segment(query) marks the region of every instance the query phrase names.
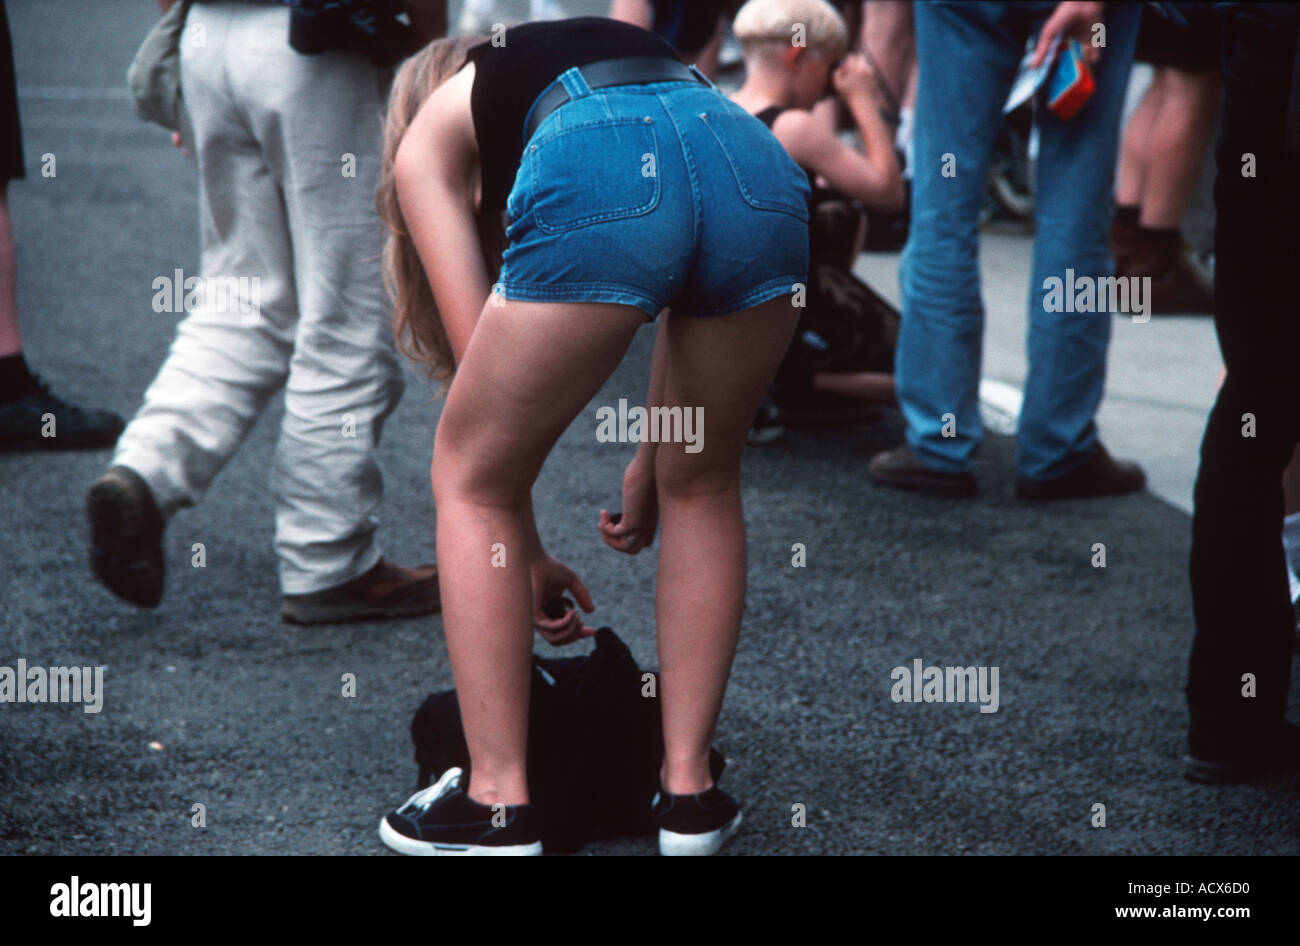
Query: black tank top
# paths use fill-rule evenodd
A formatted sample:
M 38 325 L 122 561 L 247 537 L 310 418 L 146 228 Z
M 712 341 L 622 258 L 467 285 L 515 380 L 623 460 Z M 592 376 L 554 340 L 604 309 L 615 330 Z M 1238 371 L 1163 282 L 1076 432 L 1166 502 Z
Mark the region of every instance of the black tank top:
M 490 41 L 471 48 L 466 57 L 477 67 L 471 95 L 471 110 L 479 149 L 482 174 L 482 205 L 485 209 L 504 210 L 522 158 L 524 121 L 535 100 L 564 70 L 602 60 L 638 56 L 677 58 L 672 46 L 653 33 L 632 25 L 602 17 L 586 17 L 564 20 L 527 23 L 505 30 L 504 45 L 493 46 Z

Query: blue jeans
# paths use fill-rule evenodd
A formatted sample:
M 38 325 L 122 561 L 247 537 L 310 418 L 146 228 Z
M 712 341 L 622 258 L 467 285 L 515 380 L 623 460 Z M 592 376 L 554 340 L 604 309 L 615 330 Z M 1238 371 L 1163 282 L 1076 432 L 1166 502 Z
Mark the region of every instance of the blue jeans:
M 710 316 L 745 310 L 807 285 L 809 188 L 807 178 L 764 124 L 711 86 L 685 81 L 616 86 L 592 91 L 576 66 L 558 77 L 573 98 L 545 117 L 528 141 L 507 205 L 509 244 L 495 291 L 508 299 L 557 302 L 609 302 L 635 306 L 652 319 L 667 305 L 678 316 Z
M 907 439 L 921 463 L 943 472 L 968 472 L 982 435 L 978 397 L 984 322 L 978 267 L 978 222 L 987 174 L 1005 103 L 1027 43 L 1056 5 L 1051 2 L 936 3 L 915 4 L 915 33 L 920 67 L 915 116 L 912 224 L 901 267 L 903 316 L 895 363 L 898 397 L 908 425 Z M 1040 143 L 1036 174 L 1036 236 L 1029 299 L 1028 372 L 1018 433 L 1018 474 L 1023 477 L 1047 479 L 1065 475 L 1086 460 L 1096 445 L 1095 413 L 1102 397 L 1111 313 L 1046 312 L 1044 282 L 1050 277 L 1110 276 L 1114 270 L 1108 247 L 1109 209 L 1122 108 L 1138 30 L 1139 5 L 1113 2 L 1105 7 L 1106 44 L 1095 70 L 1096 91 L 1074 118 L 1065 122 L 1035 104 Z M 954 158 L 955 176 L 941 173 Z

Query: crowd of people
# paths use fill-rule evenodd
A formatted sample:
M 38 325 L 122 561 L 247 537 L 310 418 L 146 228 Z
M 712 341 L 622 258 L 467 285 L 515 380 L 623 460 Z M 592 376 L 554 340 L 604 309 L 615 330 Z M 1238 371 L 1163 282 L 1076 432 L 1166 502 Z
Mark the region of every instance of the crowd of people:
M 13 242 L 0 198 L 0 449 L 113 448 L 112 460 L 87 491 L 91 562 L 97 578 L 124 602 L 156 607 L 164 590 L 163 530 L 178 510 L 198 502 L 277 392 L 286 403 L 271 473 L 284 621 L 306 624 L 442 614 L 473 769 L 389 814 L 380 833 L 403 852 L 538 853 L 525 767 L 532 631 L 558 645 L 586 636 L 590 597 L 576 572 L 545 551 L 533 520 L 530 486 L 558 437 L 619 364 L 638 328 L 658 320 L 647 406 L 702 408 L 710 426 L 707 450 L 643 441 L 625 472 L 621 517 L 604 516 L 599 531 L 611 549 L 634 555 L 659 537 L 658 629 L 665 749 L 656 813 L 663 853 L 713 853 L 740 824 L 740 806 L 716 785 L 707 762 L 745 607 L 745 535 L 739 476 L 741 452 L 795 424 L 861 419 L 864 406 L 896 405 L 906 436 L 865 470 L 877 484 L 956 500 L 978 493 L 972 462 L 983 436 L 979 399 L 984 319 L 978 244 L 991 199 L 1034 224 L 1026 380 L 1017 429 L 1016 496 L 1028 501 L 1115 496 L 1144 488 L 1143 470 L 1108 453 L 1097 430 L 1114 308 L 1054 305 L 1052 280 L 1148 279 L 1152 313 L 1213 314 L 1228 369 L 1203 442 L 1190 563 L 1197 630 L 1191 658 L 1188 778 L 1229 783 L 1300 763 L 1300 729 L 1284 720 L 1300 585 L 1300 463 L 1283 480 L 1300 434 L 1300 394 L 1293 379 L 1300 329 L 1283 282 L 1298 245 L 1295 7 L 1197 3 L 613 0 L 607 17 L 564 18 L 563 0 L 532 0 L 529 23 L 508 24 L 490 0 L 466 0 L 455 23 L 439 0 L 159 0 L 165 14 L 184 17 L 178 55 L 189 151 L 197 164 L 204 275 L 258 277 L 252 323 L 200 305 L 183 319 L 166 359 L 131 420 L 61 402 L 27 367 L 18 334 Z M 439 564 L 405 568 L 384 557 L 378 539 L 380 430 L 403 392 L 401 351 L 447 389 L 432 459 Z M 1180 228 L 1215 128 L 1221 121 L 1214 254 L 1194 254 Z M 1072 55 L 1087 84 L 1083 106 L 1068 115 L 1040 93 L 1008 114 L 1013 87 Z M 7 28 L 0 29 L 0 118 L 14 133 L 0 160 L 5 183 L 24 174 Z M 853 272 L 863 248 L 901 248 L 901 313 Z M 1125 128 L 1122 120 L 1133 62 L 1149 62 L 1155 76 Z M 339 187 L 339 154 L 355 155 L 356 180 Z M 509 567 L 494 567 L 488 548 L 512 549 Z M 58 438 L 40 434 L 47 415 L 58 416 Z M 1243 673 L 1257 681 L 1257 695 L 1242 699 Z M 553 610 L 566 592 L 579 608 Z

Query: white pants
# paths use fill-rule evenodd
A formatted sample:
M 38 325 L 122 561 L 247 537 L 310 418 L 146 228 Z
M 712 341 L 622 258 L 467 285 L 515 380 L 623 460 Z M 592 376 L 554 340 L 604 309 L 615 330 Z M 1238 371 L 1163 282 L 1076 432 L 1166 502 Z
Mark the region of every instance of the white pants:
M 198 2 L 190 10 L 181 43 L 181 81 L 196 140 L 189 143 L 199 166 L 203 282 L 226 290 L 196 292 L 166 360 L 118 445 L 113 462 L 135 469 L 149 485 L 164 516 L 197 502 L 245 437 L 272 396 L 285 389 L 285 414 L 271 470 L 281 584 L 285 594 L 309 593 L 347 582 L 375 565 L 381 554 L 374 537 L 383 482 L 375 452 L 383 422 L 401 397 L 403 381 L 381 286 L 382 225 L 374 205 L 381 160 L 381 118 L 388 75 L 357 54 L 299 55 L 288 46 L 288 7 Z

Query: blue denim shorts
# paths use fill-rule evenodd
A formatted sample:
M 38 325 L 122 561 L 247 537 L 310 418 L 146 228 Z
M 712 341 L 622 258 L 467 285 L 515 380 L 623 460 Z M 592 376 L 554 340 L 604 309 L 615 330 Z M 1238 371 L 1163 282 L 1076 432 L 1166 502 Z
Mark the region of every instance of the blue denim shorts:
M 559 76 L 572 98 L 545 118 L 528 141 L 507 205 L 509 243 L 495 292 L 514 300 L 617 303 L 638 307 L 652 320 L 665 306 L 684 316 L 713 316 L 743 310 L 798 289 L 808 281 L 809 181 L 765 125 L 710 85 L 678 81 L 589 89 L 578 67 Z

